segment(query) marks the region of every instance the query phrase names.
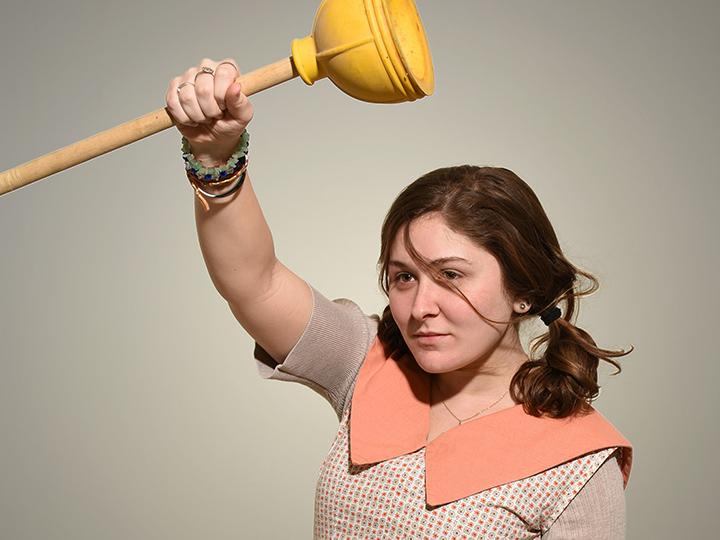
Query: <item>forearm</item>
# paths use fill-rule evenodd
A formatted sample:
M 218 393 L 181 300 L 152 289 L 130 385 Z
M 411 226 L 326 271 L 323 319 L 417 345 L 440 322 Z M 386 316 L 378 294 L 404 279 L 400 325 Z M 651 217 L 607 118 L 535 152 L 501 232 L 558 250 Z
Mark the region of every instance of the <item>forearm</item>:
M 226 300 L 236 302 L 251 298 L 269 287 L 269 283 L 276 260 L 272 236 L 255 194 L 248 174 L 239 191 L 230 197 L 209 200 L 210 207 L 207 211 L 195 196 L 195 217 L 199 241 L 204 260 L 210 276 L 217 290 Z

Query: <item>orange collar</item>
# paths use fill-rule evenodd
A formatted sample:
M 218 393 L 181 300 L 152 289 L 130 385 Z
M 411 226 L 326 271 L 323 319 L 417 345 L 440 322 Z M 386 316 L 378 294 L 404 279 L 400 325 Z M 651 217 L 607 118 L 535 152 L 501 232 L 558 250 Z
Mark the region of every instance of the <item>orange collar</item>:
M 427 444 L 426 440 L 429 429 L 430 396 L 429 377 L 415 362 L 405 357 L 399 360 L 387 357 L 377 336 L 359 372 L 351 402 L 350 423 L 350 459 L 356 465 L 375 463 L 413 452 L 425 446 L 426 502 L 433 506 L 454 501 L 493 487 L 534 475 L 591 452 L 612 447 L 623 447 L 621 467 L 626 487 L 629 477 L 632 459 L 632 445 L 594 408 L 586 415 L 562 419 L 540 418 L 526 414 L 521 404 L 477 419 L 448 430 Z

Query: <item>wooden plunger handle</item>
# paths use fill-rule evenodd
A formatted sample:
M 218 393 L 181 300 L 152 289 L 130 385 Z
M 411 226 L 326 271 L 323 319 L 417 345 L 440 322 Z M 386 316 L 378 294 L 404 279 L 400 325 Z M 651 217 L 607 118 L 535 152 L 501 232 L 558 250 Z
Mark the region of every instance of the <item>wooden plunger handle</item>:
M 0 173 L 0 195 L 4 194 L 71 167 L 169 128 L 174 125 L 170 115 L 164 107 L 152 112 L 62 148 Z M 263 90 L 292 79 L 298 75 L 291 58 L 285 58 L 279 61 L 242 75 L 238 78 L 244 94 L 249 96 Z

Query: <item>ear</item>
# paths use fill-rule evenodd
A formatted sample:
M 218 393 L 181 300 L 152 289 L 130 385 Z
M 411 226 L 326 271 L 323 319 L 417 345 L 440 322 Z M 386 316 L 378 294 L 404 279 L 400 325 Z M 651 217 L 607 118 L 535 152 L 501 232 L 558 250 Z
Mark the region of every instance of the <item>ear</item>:
M 514 312 L 521 314 L 527 313 L 531 308 L 531 303 L 527 300 L 518 300 L 513 303 L 513 308 Z

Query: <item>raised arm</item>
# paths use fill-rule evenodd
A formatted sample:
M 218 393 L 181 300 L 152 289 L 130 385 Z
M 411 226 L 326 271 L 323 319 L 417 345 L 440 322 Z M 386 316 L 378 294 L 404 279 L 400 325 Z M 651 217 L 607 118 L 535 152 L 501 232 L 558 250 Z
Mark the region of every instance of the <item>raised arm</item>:
M 253 189 L 248 172 L 239 190 L 226 198 L 206 198 L 209 209 L 196 196 L 195 215 L 200 247 L 210 276 L 217 290 L 228 303 L 232 312 L 243 327 L 276 361 L 282 362 L 300 337 L 309 319 L 312 308 L 312 293 L 308 285 L 276 259 L 272 236 Z M 170 82 L 166 97 L 167 106 L 178 130 L 188 141 L 195 158 L 205 167 L 215 167 L 225 164 L 239 143 L 242 134 L 253 115 L 252 105 L 234 80 L 240 74 L 233 58 L 217 62 L 207 58 Z M 201 71 L 209 67 L 213 72 Z M 210 188 L 202 189 L 212 193 Z

